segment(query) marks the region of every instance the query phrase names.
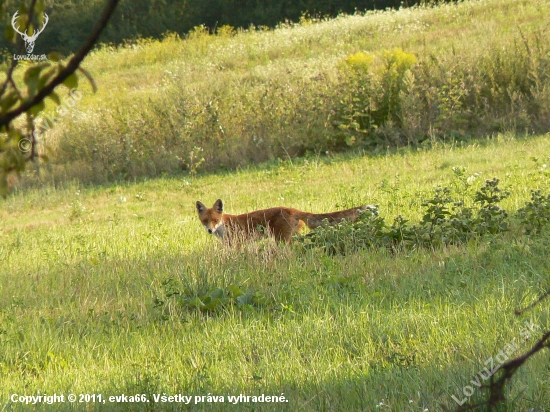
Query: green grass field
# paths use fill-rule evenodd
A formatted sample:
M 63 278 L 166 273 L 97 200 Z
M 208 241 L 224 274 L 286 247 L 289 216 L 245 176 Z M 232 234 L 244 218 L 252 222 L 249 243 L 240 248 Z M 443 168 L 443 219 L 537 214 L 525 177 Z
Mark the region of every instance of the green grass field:
M 32 168 L 20 180 L 11 175 L 12 194 L 0 201 L 0 411 L 52 410 L 421 411 L 454 410 L 462 400 L 472 404 L 485 400 L 483 369 L 527 352 L 550 327 L 548 301 L 517 317 L 513 311 L 531 304 L 550 287 L 550 228 L 527 236 L 512 216 L 529 200 L 532 188 L 550 193 L 550 102 L 549 1 L 482 0 L 370 13 L 327 20 L 304 19 L 300 24 L 237 32 L 225 27 L 212 36 L 198 27 L 186 40 L 170 36 L 161 41 L 144 40 L 116 49 L 107 46 L 93 52 L 84 62 L 100 89 L 95 95 L 82 79 L 81 96 L 43 136 L 51 158 L 41 182 Z M 415 223 L 423 217 L 423 201 L 432 198 L 436 186 L 472 193 L 495 176 L 510 194 L 501 204 L 512 215 L 510 231 L 451 246 L 392 251 L 378 247 L 336 256 L 302 244 L 280 245 L 266 239 L 230 249 L 206 233 L 195 214 L 197 199 L 209 206 L 220 197 L 231 215 L 279 205 L 315 212 L 325 212 L 376 203 L 389 224 L 398 214 Z M 523 365 L 505 391 L 508 400 L 498 411 L 545 411 L 550 403 L 550 367 L 547 349 Z M 394 86 L 400 109 L 369 130 L 343 136 L 333 122 L 350 113 L 358 118 L 368 113 L 346 109 L 376 99 L 383 103 L 387 85 Z M 197 310 L 197 297 L 221 293 L 229 301 L 212 311 Z M 63 394 L 65 403 L 24 405 L 20 396 Z M 358 78 L 350 78 L 345 63 L 350 55 L 372 65 Z M 392 52 L 410 63 L 403 72 L 384 66 Z M 239 396 L 277 396 L 278 403 L 228 398 Z M 82 402 L 68 403 L 68 394 L 96 394 Z M 139 402 L 110 401 L 120 395 L 139 396 Z M 191 396 L 189 404 L 160 397 Z M 41 118 L 57 113 L 50 101 Z M 371 81 L 372 97 L 360 87 Z M 465 168 L 463 179 L 458 178 L 453 168 Z M 369 139 L 345 140 L 365 132 Z M 341 153 L 349 141 L 354 150 Z M 22 81 L 23 69 L 14 76 Z
M 484 392 L 469 382 L 486 366 L 486 361 L 512 345 L 511 357 L 525 353 L 550 326 L 548 304 L 542 304 L 518 318 L 513 310 L 530 304 L 548 287 L 550 231 L 530 238 L 517 230 L 462 246 L 392 253 L 385 250 L 366 250 L 344 256 L 328 256 L 320 250 L 305 250 L 298 245 L 278 245 L 266 240 L 230 250 L 205 233 L 193 211 L 196 199 L 210 205 L 220 196 L 231 214 L 279 204 L 319 212 L 366 203 L 379 204 L 382 215 L 392 218 L 399 214 L 416 221 L 422 214 L 421 201 L 429 197 L 437 185 L 454 185 L 453 166 L 465 166 L 469 175 L 478 174 L 472 187 L 480 187 L 486 178 L 498 177 L 512 195 L 501 205 L 509 211 L 517 210 L 529 197 L 529 189 L 550 190 L 548 136 L 520 138 L 502 134 L 493 139 L 459 146 L 437 145 L 429 150 L 407 150 L 376 156 L 353 155 L 271 163 L 227 173 L 186 178 L 167 178 L 99 187 L 45 188 L 19 191 L 0 203 L 0 411 L 32 409 L 11 401 L 11 395 L 102 394 L 106 402 L 38 404 L 31 410 L 142 410 L 435 411 L 458 407 L 452 397 L 462 400 L 464 386 L 471 385 L 471 402 L 482 401 Z M 507 391 L 507 411 L 544 411 L 550 403 L 548 352 L 541 352 L 518 372 Z M 228 304 L 218 311 L 204 312 L 178 303 L 180 298 L 199 296 L 212 289 L 233 285 L 262 299 L 254 305 Z M 228 396 L 284 395 L 285 403 L 230 403 Z M 206 396 L 200 403 L 154 402 L 154 395 Z M 144 394 L 151 402 L 109 403 L 108 396 Z M 529 338 L 524 335 L 525 322 L 535 326 Z M 211 401 L 207 396 L 224 396 L 224 403 Z

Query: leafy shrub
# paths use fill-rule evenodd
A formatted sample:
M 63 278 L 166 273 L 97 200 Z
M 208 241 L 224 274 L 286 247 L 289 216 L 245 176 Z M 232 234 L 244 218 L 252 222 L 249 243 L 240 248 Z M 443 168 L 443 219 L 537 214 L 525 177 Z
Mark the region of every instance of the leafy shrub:
M 198 310 L 202 312 L 216 312 L 230 305 L 236 305 L 239 307 L 247 307 L 267 304 L 267 298 L 260 293 L 244 292 L 238 285 L 230 285 L 226 288 L 214 288 L 209 290 L 203 294 L 198 294 L 182 292 L 175 287 L 173 279 L 167 279 L 163 285 L 165 289 L 163 298 L 156 297 L 154 300 L 155 307 L 165 309 L 170 306 L 178 311 L 193 311 Z
M 389 227 L 383 218 L 379 216 L 378 206 L 369 206 L 356 222 L 344 221 L 335 226 L 324 225 L 307 235 L 296 239 L 307 247 L 320 247 L 330 254 L 343 254 L 356 250 L 369 247 L 382 247 L 394 250 L 404 248 L 433 248 L 451 244 L 462 244 L 473 238 L 489 235 L 494 235 L 508 230 L 508 213 L 499 207 L 499 202 L 509 196 L 509 192 L 501 190 L 498 186 L 499 180 L 495 178 L 486 182 L 474 195 L 472 206 L 465 206 L 464 201 L 455 201 L 451 195 L 451 189 L 447 187 L 437 188 L 433 197 L 421 203 L 425 209 L 423 217 L 419 223 L 412 225 L 401 216 L 397 216 Z M 530 210 L 539 206 L 532 206 Z
M 507 212 L 499 207 L 498 203 L 510 195 L 508 191 L 502 191 L 498 186 L 499 180 L 495 178 L 494 179 L 486 181 L 486 185 L 477 192 L 476 191 L 475 202 L 481 205 L 477 219 L 473 222 L 475 223 L 476 233 L 482 235 L 487 233 L 494 234 L 507 230 L 508 228 L 507 218 L 508 216 Z
M 342 221 L 335 225 L 323 225 L 307 235 L 295 237 L 307 247 L 322 246 L 327 253 L 332 254 L 345 254 L 346 252 L 362 248 L 371 247 L 379 245 L 385 235 L 386 225 L 383 218 L 379 216 L 379 211 L 378 206 L 371 206 L 369 205 L 365 211 L 361 213 L 358 220 L 353 223 L 346 221 Z
M 407 75 L 418 60 L 413 54 L 405 52 L 400 48 L 395 48 L 391 50 L 383 50 L 381 56 L 383 63 L 383 67 L 380 71 L 380 82 L 379 95 L 376 102 L 376 109 L 374 113 L 375 120 L 378 125 L 382 125 L 386 122 L 390 120 L 394 122 L 399 126 L 402 118 L 401 107 L 401 99 L 407 85 L 406 78 Z
M 550 193 L 545 197 L 540 190 L 531 190 L 531 201 L 526 204 L 526 206 L 518 210 L 518 216 L 527 234 L 535 233 L 536 234 L 540 233 L 543 227 L 550 222 Z
M 335 128 L 336 132 L 329 137 L 328 141 L 330 149 L 334 150 L 353 146 L 358 142 L 364 142 L 368 133 L 374 126 L 372 119 L 372 108 L 374 89 L 374 83 L 372 75 L 369 71 L 375 56 L 362 52 L 351 55 L 342 61 L 341 67 L 344 77 L 342 86 L 346 93 L 343 93 L 338 104 L 335 108 L 332 115 L 332 124 Z

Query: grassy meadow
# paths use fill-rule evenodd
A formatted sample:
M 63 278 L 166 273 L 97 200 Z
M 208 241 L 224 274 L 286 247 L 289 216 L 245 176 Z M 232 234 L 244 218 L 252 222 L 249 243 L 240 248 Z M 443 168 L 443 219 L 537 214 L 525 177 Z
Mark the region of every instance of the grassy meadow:
M 83 64 L 94 77 L 100 90 L 95 95 L 83 77 L 81 81 L 82 98 L 73 103 L 69 95 L 61 96 L 61 116 L 52 103 L 37 121 L 53 128 L 42 135 L 51 163 L 46 175 L 51 182 L 79 181 L 101 183 L 199 170 L 220 172 L 256 163 L 305 155 L 354 149 L 378 153 L 394 147 L 429 143 L 433 140 L 460 141 L 499 133 L 544 134 L 550 129 L 550 51 L 548 18 L 550 10 L 548 1 L 524 0 L 481 0 L 372 12 L 328 20 L 305 18 L 298 24 L 283 24 L 276 29 L 236 31 L 229 27 L 219 27 L 215 36 L 199 26 L 183 40 L 171 34 L 161 41 L 144 39 L 120 48 L 106 46 L 92 53 Z
M 0 292 L 0 410 L 27 410 L 10 400 L 11 394 L 100 393 L 104 396 L 146 394 L 150 403 L 63 404 L 35 406 L 33 410 L 296 410 L 432 411 L 458 407 L 452 397 L 463 399 L 463 388 L 511 341 L 517 342 L 513 357 L 526 352 L 550 325 L 548 306 L 544 303 L 519 317 L 513 311 L 533 302 L 548 285 L 550 232 L 528 237 L 515 228 L 504 234 L 457 246 L 390 253 L 386 250 L 365 250 L 343 256 L 329 256 L 319 249 L 307 250 L 298 244 L 278 245 L 266 240 L 230 250 L 206 233 L 195 215 L 194 202 L 199 199 L 209 205 L 220 196 L 231 214 L 282 204 L 318 213 L 364 203 L 379 204 L 382 216 L 420 220 L 422 200 L 430 197 L 435 186 L 457 184 L 452 168 L 465 166 L 473 189 L 495 175 L 512 195 L 501 205 L 512 212 L 525 204 L 531 187 L 549 191 L 548 136 L 520 138 L 502 134 L 493 139 L 460 145 L 437 145 L 430 150 L 408 149 L 376 156 L 346 155 L 270 163 L 226 173 L 147 180 L 139 183 L 26 190 L 0 202 Z M 506 392 L 510 401 L 502 411 L 543 411 L 550 402 L 548 353 L 541 352 L 518 372 Z M 233 285 L 261 299 L 252 304 L 230 303 L 213 312 L 202 312 L 179 299 L 200 296 L 217 287 L 226 290 Z M 225 403 L 153 403 L 153 394 L 225 396 Z M 229 403 L 228 395 L 282 395 L 288 403 Z M 528 339 L 522 333 L 525 321 L 536 326 Z M 482 390 L 475 387 L 470 402 L 483 400 Z
M 547 301 L 517 317 L 513 311 L 533 303 L 550 285 L 550 228 L 527 235 L 513 216 L 529 199 L 532 188 L 550 193 L 550 92 L 549 1 L 526 0 L 481 0 L 339 17 L 333 20 L 305 18 L 298 24 L 281 24 L 278 28 L 238 31 L 220 26 L 215 36 L 198 27 L 184 40 L 168 34 L 163 41 L 143 40 L 117 48 L 105 46 L 90 54 L 84 65 L 98 83 L 97 93 L 81 78 L 78 99 L 62 96 L 63 112 L 49 104 L 40 118 L 56 125 L 41 136 L 52 162 L 42 166 L 40 182 L 35 168 L 13 183 L 12 193 L 0 202 L 0 411 L 51 410 L 423 411 L 455 410 L 458 401 L 482 402 L 488 393 L 475 381 L 489 360 L 525 354 L 550 326 Z M 450 187 L 455 194 L 473 193 L 495 176 L 511 195 L 500 204 L 511 216 L 509 231 L 443 247 L 394 250 L 373 248 L 333 255 L 297 242 L 283 246 L 266 239 L 230 249 L 206 233 L 195 214 L 197 199 L 209 206 L 220 197 L 233 215 L 279 204 L 317 213 L 375 203 L 389 223 L 398 215 L 415 223 L 423 217 L 423 201 L 432 198 L 436 186 Z M 543 350 L 521 368 L 505 391 L 508 401 L 499 411 L 545 411 L 550 403 L 549 352 Z M 101 401 L 27 405 L 12 401 L 12 395 L 102 394 Z M 230 402 L 229 396 L 284 396 L 285 403 Z M 227 300 L 214 310 L 199 310 L 197 298 L 214 293 Z M 200 402 L 154 402 L 155 396 L 205 396 Z M 110 402 L 108 396 L 143 395 L 150 402 Z

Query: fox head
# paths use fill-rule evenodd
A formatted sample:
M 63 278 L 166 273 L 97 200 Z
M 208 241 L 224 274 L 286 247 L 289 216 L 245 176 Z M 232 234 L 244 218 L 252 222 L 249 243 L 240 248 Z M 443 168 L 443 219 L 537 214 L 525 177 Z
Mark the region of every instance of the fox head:
M 196 202 L 196 208 L 198 216 L 205 228 L 209 234 L 214 234 L 222 238 L 224 234 L 223 209 L 223 202 L 221 199 L 217 199 L 212 208 L 207 208 L 204 204 L 199 201 Z

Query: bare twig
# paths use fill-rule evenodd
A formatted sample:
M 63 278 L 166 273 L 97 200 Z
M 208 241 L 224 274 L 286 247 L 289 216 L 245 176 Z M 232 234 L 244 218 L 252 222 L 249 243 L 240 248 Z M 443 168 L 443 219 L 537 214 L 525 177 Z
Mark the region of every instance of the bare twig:
M 544 335 L 532 348 L 532 349 L 523 355 L 513 359 L 507 362 L 501 366 L 500 370 L 503 371 L 501 376 L 495 381 L 493 375 L 489 386 L 490 390 L 490 396 L 488 401 L 488 412 L 492 411 L 494 406 L 505 399 L 504 392 L 504 386 L 524 363 L 532 356 L 544 348 L 550 348 L 550 342 L 547 341 L 550 339 L 550 330 L 544 334 Z
M 487 412 L 491 412 L 501 402 L 505 401 L 504 388 L 506 384 L 527 360 L 541 350 L 545 348 L 550 348 L 550 330 L 544 334 L 544 335 L 528 352 L 503 364 L 498 370 L 502 372 L 499 378 L 495 380 L 495 375 L 491 376 L 490 384 L 482 386 L 489 389 L 489 399 L 483 402 L 458 408 L 454 412 L 460 412 L 473 411 L 482 407 L 486 407 Z
M 495 375 L 491 376 L 489 385 L 482 386 L 489 389 L 489 399 L 483 402 L 458 408 L 454 412 L 461 412 L 472 411 L 483 407 L 487 407 L 486 411 L 491 412 L 501 402 L 505 401 L 504 388 L 506 384 L 523 364 L 531 357 L 544 348 L 550 348 L 550 331 L 547 331 L 543 336 L 528 352 L 505 363 L 498 370 L 502 371 L 499 378 L 495 380 Z M 536 301 L 523 309 L 515 309 L 515 315 L 520 315 L 536 306 L 550 295 L 550 288 Z
M 550 289 L 548 289 L 543 295 L 538 298 L 538 300 L 526 307 L 522 309 L 517 309 L 515 310 L 515 314 L 519 316 L 520 315 L 524 313 L 526 311 L 531 309 L 545 299 L 550 295 Z

